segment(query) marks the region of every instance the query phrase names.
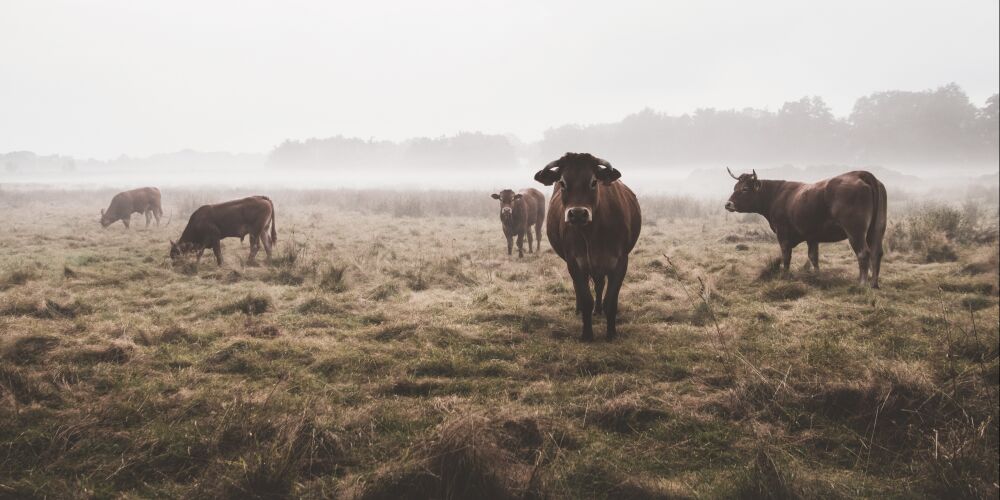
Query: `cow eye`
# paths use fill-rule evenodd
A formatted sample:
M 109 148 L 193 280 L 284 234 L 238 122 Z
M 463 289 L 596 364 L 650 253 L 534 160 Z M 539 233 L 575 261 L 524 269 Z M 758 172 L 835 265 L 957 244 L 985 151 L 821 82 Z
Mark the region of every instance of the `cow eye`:
M 567 186 L 566 182 L 564 180 L 560 179 L 558 182 L 558 183 L 562 190 L 563 189 L 565 190 Z
M 594 180 L 593 178 L 590 185 L 591 189 L 596 189 L 598 181 L 596 178 Z

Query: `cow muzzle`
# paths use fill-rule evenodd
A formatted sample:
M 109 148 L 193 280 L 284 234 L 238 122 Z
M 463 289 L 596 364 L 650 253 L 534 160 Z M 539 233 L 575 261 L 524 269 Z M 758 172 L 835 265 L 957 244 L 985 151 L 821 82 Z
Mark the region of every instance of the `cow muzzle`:
M 730 201 L 727 201 L 725 205 L 725 209 L 730 212 L 735 212 L 736 208 L 734 202 Z
M 586 207 L 572 207 L 565 210 L 564 221 L 573 225 L 583 225 L 592 221 L 592 213 L 590 209 Z

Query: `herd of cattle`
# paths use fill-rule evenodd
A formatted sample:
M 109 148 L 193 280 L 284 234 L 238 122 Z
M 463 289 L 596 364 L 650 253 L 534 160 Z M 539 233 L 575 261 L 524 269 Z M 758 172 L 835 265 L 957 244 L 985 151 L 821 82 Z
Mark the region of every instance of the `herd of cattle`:
M 531 187 L 516 193 L 508 189 L 491 195 L 501 203 L 500 217 L 510 256 L 515 237 L 519 256 L 523 257 L 523 239 L 528 238 L 528 252 L 540 250 L 542 221 L 551 247 L 566 263 L 575 288 L 577 310 L 583 321 L 582 340 L 593 340 L 592 314 L 605 315 L 608 340 L 615 337 L 619 294 L 628 266 L 629 255 L 638 240 L 641 227 L 641 212 L 636 195 L 620 180 L 621 174 L 609 162 L 586 153 L 568 153 L 536 172 L 534 179 L 545 186 L 554 186 L 546 214 L 544 194 Z M 860 284 L 877 288 L 886 226 L 886 189 L 869 171 L 855 171 L 811 184 L 777 180 L 760 180 L 755 172 L 732 177 L 737 181 L 725 209 L 732 212 L 760 214 L 767 219 L 779 242 L 784 270 L 788 271 L 793 247 L 806 241 L 810 262 L 818 270 L 818 243 L 848 240 L 857 257 Z M 249 262 L 253 262 L 262 244 L 269 260 L 277 237 L 273 202 L 266 196 L 256 196 L 199 207 L 191 216 L 178 241 L 170 241 L 170 259 L 193 253 L 199 261 L 205 250 L 211 247 L 219 265 L 223 264 L 220 240 L 231 237 L 250 238 Z M 145 214 L 147 227 L 154 216 L 158 225 L 162 212 L 160 190 L 149 187 L 118 193 L 101 213 L 101 225 L 107 227 L 120 219 L 128 229 L 132 213 Z M 597 296 L 591 294 L 591 281 Z

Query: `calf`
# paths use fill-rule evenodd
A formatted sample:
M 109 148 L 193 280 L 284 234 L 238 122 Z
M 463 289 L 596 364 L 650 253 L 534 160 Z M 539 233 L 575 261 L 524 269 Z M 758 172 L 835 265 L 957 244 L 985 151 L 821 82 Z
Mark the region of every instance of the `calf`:
M 500 200 L 500 216 L 503 232 L 507 241 L 508 256 L 512 254 L 513 240 L 516 235 L 519 257 L 523 257 L 523 240 L 526 234 L 528 242 L 528 252 L 532 253 L 532 226 L 534 226 L 535 234 L 536 248 L 540 248 L 541 228 L 545 213 L 544 196 L 540 191 L 532 188 L 526 188 L 516 193 L 508 188 L 491 195 L 493 199 Z

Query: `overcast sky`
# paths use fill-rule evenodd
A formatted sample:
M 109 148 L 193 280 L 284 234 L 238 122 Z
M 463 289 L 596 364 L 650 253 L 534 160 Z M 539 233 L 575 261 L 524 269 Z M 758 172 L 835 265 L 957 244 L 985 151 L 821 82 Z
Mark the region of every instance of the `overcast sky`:
M 283 140 L 338 135 L 399 139 L 478 130 L 536 140 L 549 126 L 614 121 L 646 107 L 677 114 L 700 108 L 778 107 L 785 101 L 812 94 L 824 97 L 838 115 L 848 114 L 856 97 L 885 89 L 922 90 L 955 81 L 979 104 L 998 90 L 998 1 L 703 1 L 595 2 L 349 1 L 89 1 L 1 0 L 0 5 L 0 151 L 22 150 L 101 158 L 191 149 L 264 152 Z

